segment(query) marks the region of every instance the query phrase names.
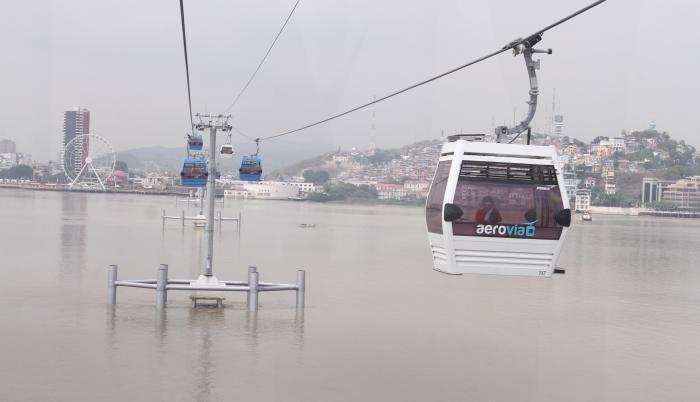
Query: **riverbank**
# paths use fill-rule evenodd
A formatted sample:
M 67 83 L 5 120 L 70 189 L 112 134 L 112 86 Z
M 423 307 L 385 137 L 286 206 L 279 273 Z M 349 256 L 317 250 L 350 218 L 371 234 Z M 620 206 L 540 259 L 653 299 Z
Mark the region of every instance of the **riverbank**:
M 139 189 L 109 188 L 105 190 L 90 188 L 73 188 L 63 185 L 35 184 L 0 184 L 0 189 L 9 189 L 33 191 L 76 192 L 81 193 L 99 193 L 122 194 L 150 195 L 167 196 L 188 196 L 192 188 L 180 187 L 171 188 L 167 190 Z M 287 199 L 296 202 L 305 201 L 322 204 L 374 205 L 391 205 L 421 207 L 425 207 L 425 200 L 410 200 L 406 201 L 359 198 L 349 198 L 338 200 L 321 200 L 317 201 L 305 199 Z M 217 188 L 217 197 L 222 197 L 224 189 Z M 253 199 L 265 200 L 265 198 L 250 198 Z
M 179 189 L 173 189 L 166 191 L 147 189 L 133 189 L 109 188 L 105 190 L 93 188 L 81 188 L 77 187 L 73 188 L 63 185 L 40 184 L 37 183 L 33 184 L 0 184 L 0 189 L 8 189 L 34 191 L 74 192 L 85 193 L 114 193 L 129 194 L 152 195 L 189 195 L 189 190 L 185 188 Z

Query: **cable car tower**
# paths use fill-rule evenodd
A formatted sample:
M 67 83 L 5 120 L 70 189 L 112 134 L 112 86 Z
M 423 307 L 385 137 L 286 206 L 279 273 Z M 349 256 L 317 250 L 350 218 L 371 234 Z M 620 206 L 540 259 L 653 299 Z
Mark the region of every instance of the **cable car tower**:
M 127 287 L 146 288 L 156 290 L 156 304 L 159 309 L 165 308 L 167 301 L 167 290 L 181 290 L 194 292 L 190 297 L 194 307 L 199 300 L 215 299 L 218 307 L 222 305 L 224 297 L 218 296 L 204 296 L 209 292 L 244 292 L 248 293 L 247 302 L 249 311 L 256 312 L 258 308 L 258 296 L 259 292 L 282 291 L 296 291 L 296 308 L 303 308 L 305 303 L 305 270 L 297 270 L 297 279 L 295 284 L 260 282 L 258 269 L 254 266 L 248 267 L 248 281 L 229 281 L 219 280 L 213 273 L 214 259 L 214 230 L 216 221 L 215 214 L 216 181 L 217 175 L 216 157 L 219 150 L 216 145 L 216 136 L 219 131 L 226 133 L 230 132 L 232 127 L 229 123 L 230 115 L 195 114 L 199 121 L 193 125 L 196 131 L 209 131 L 208 162 L 201 154 L 199 160 L 208 164 L 207 181 L 207 209 L 205 230 L 207 234 L 207 254 L 202 271 L 198 278 L 193 280 L 176 280 L 168 279 L 168 264 L 162 264 L 157 270 L 157 280 L 117 280 L 117 265 L 110 265 L 108 271 L 108 304 L 116 304 L 116 294 L 117 287 Z
M 216 162 L 216 141 L 217 129 L 226 132 L 230 132 L 233 128 L 228 122 L 232 115 L 218 115 L 214 116 L 209 114 L 202 115 L 198 113 L 195 115 L 199 120 L 195 127 L 195 130 L 202 131 L 209 129 L 210 138 L 209 149 L 209 171 L 207 187 L 207 196 L 208 200 L 207 205 L 208 212 L 205 230 L 207 234 L 207 257 L 203 274 L 197 279 L 197 284 L 214 285 L 218 286 L 219 282 L 213 274 L 213 248 L 214 226 L 215 222 L 214 217 L 215 212 L 216 182 L 217 171 Z

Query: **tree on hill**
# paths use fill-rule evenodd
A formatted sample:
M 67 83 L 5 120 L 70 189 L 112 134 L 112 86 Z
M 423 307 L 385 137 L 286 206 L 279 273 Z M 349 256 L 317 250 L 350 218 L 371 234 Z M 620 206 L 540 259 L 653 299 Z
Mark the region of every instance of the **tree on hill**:
M 33 170 L 30 166 L 24 165 L 17 165 L 7 170 L 0 172 L 0 177 L 8 179 L 33 179 Z
M 116 161 L 115 164 L 114 170 L 122 171 L 126 172 L 130 171 L 127 169 L 129 169 L 127 163 L 123 161 Z
M 308 169 L 303 171 L 303 175 L 305 182 L 308 182 L 316 184 L 322 184 L 326 183 L 330 179 L 330 175 L 327 171 L 323 170 L 318 170 Z
M 646 174 L 629 172 L 620 172 L 616 174 L 616 185 L 617 193 L 627 202 L 632 203 L 636 201 L 641 202 L 642 192 L 642 180 L 645 175 Z
M 316 192 L 309 194 L 308 199 L 311 201 L 323 202 L 349 199 L 375 199 L 379 196 L 375 187 L 363 184 L 358 186 L 348 183 L 338 182 L 340 183 L 326 183 L 324 186 L 324 192 L 322 193 Z
M 633 130 L 632 135 L 638 138 L 644 139 L 657 138 L 661 135 L 660 134 L 657 130 L 653 129 L 645 129 L 647 130 L 638 131 L 634 131 Z
M 375 166 L 380 166 L 392 160 L 400 158 L 401 154 L 395 150 L 389 150 L 377 149 L 373 154 L 367 157 L 369 163 Z
M 635 201 L 627 198 L 621 194 L 608 194 L 602 191 L 597 192 L 593 192 L 593 205 L 615 207 L 628 207 L 633 206 L 637 203 Z

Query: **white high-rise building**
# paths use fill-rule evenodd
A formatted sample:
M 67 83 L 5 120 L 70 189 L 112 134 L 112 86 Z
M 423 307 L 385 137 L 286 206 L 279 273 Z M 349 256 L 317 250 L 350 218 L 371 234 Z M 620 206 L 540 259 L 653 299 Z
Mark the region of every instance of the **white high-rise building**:
M 559 114 L 554 114 L 552 120 L 552 133 L 554 136 L 558 136 L 558 137 L 562 135 L 563 131 L 564 122 L 563 115 Z

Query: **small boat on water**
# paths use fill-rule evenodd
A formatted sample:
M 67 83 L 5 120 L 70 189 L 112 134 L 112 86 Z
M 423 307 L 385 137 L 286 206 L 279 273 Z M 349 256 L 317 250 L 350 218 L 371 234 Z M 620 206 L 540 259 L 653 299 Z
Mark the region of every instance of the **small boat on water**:
M 581 220 L 584 221 L 592 221 L 592 217 L 590 213 L 591 212 L 584 212 L 582 215 Z
M 303 223 L 299 224 L 299 227 L 304 228 L 315 228 L 316 226 L 316 224 L 314 223 Z

